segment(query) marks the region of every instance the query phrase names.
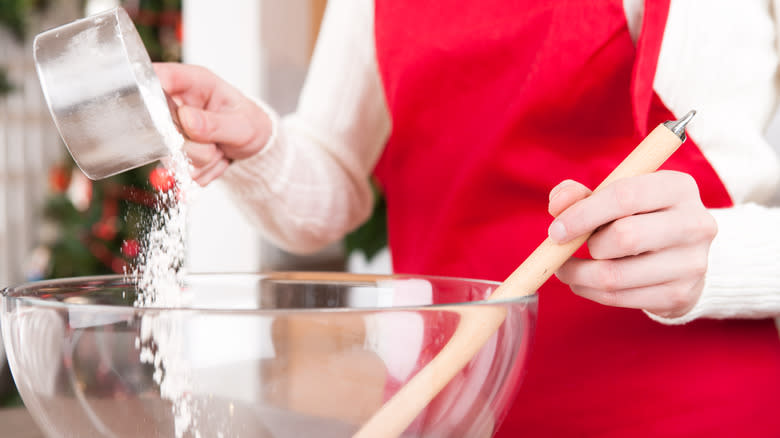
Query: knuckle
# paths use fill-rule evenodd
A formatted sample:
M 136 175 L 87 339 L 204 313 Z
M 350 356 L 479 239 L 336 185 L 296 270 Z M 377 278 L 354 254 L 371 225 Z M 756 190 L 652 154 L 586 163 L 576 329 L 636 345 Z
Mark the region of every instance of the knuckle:
M 221 159 L 224 155 L 224 154 L 223 150 L 215 144 L 214 143 L 210 143 L 207 147 L 207 156 L 211 157 L 210 161 L 211 160 Z
M 667 305 L 669 309 L 674 309 L 687 308 L 690 304 L 692 297 L 691 290 L 685 283 L 677 283 L 668 290 L 667 297 Z
M 698 194 L 699 190 L 698 185 L 694 177 L 687 173 L 680 172 L 676 172 L 676 177 L 677 175 L 678 180 L 677 184 L 687 192 L 694 193 Z
M 639 240 L 635 227 L 628 221 L 622 220 L 618 220 L 613 224 L 612 229 L 614 236 L 615 245 L 622 255 L 634 255 L 638 252 Z
M 619 181 L 613 185 L 613 189 L 612 190 L 615 203 L 620 213 L 625 216 L 633 214 L 637 207 L 637 195 L 635 189 L 629 184 Z
M 215 134 L 217 133 L 218 128 L 218 124 L 210 117 L 206 114 L 203 114 L 203 132 L 209 141 L 214 141 Z
M 605 290 L 603 291 L 599 291 L 594 300 L 604 305 L 612 307 L 616 307 L 620 305 L 620 301 L 619 294 L 615 291 L 609 291 Z
M 567 231 L 571 235 L 580 235 L 583 231 L 581 230 L 582 224 L 586 223 L 586 216 L 581 204 L 576 204 L 570 206 L 559 216 L 560 220 L 564 225 Z
M 241 143 L 243 144 L 247 144 L 251 143 L 257 139 L 261 136 L 261 129 L 258 123 L 254 123 L 250 120 L 245 120 L 247 128 L 246 132 L 244 136 L 242 136 Z
M 701 201 L 699 191 L 698 184 L 694 177 L 687 173 L 679 172 L 673 171 L 675 172 L 670 172 L 673 176 L 672 183 L 678 192 L 682 194 L 684 199 L 693 202 L 697 205 L 701 205 Z
M 685 242 L 690 244 L 702 242 L 710 242 L 714 239 L 718 232 L 718 225 L 716 219 L 702 206 L 692 208 L 688 208 L 680 211 L 684 225 L 683 224 L 684 237 L 681 237 Z
M 570 287 L 573 293 L 584 298 L 598 303 L 604 305 L 613 307 L 620 305 L 619 294 L 616 292 L 596 289 L 592 289 L 575 285 L 571 285 Z
M 708 267 L 708 253 L 704 251 L 704 254 L 700 256 L 695 258 L 695 260 L 692 265 L 692 273 L 697 277 L 701 277 L 705 275 L 707 271 Z
M 587 295 L 582 287 L 577 285 L 571 284 L 569 286 L 572 292 L 576 295 L 587 298 Z
M 213 155 L 206 166 L 204 166 L 204 168 L 209 169 L 216 167 L 220 162 L 222 159 L 222 155 L 220 154 L 213 154 Z
M 700 218 L 698 222 L 698 228 L 702 234 L 705 239 L 710 240 L 714 239 L 718 232 L 718 227 L 717 222 L 713 216 L 709 212 L 705 212 Z
M 587 243 L 588 247 L 588 251 L 591 257 L 595 260 L 603 260 L 611 258 L 610 256 L 610 252 L 607 245 L 604 242 L 601 236 L 595 236 L 590 238 Z
M 621 284 L 621 273 L 617 264 L 611 261 L 603 261 L 598 265 L 597 276 L 597 283 L 598 288 L 608 292 L 612 292 L 618 290 Z

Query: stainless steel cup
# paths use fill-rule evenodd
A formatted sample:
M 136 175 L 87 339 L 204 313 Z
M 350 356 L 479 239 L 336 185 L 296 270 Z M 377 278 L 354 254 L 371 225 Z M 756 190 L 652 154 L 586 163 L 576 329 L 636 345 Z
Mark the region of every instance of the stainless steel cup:
M 41 33 L 34 40 L 35 62 L 44 95 L 53 118 L 63 140 L 78 166 L 92 180 L 102 179 L 171 155 L 170 150 L 181 145 L 182 138 L 173 122 L 167 99 L 153 70 L 150 58 L 131 20 L 122 8 L 116 8 Z

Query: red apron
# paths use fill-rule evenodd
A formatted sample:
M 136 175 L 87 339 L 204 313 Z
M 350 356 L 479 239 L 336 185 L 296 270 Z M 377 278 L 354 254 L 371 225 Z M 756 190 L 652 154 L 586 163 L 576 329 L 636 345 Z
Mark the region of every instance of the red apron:
M 396 272 L 503 280 L 544 238 L 551 219 L 546 213 L 549 189 L 568 177 L 594 188 L 658 122 L 675 118 L 653 92 L 652 84 L 668 8 L 668 1 L 647 1 L 642 32 L 636 48 L 630 38 L 621 0 L 591 2 L 520 0 L 454 0 L 443 2 L 376 0 L 376 45 L 379 66 L 394 129 L 375 172 L 387 197 L 390 240 Z M 771 320 L 701 320 L 682 326 L 665 326 L 652 321 L 640 311 L 602 306 L 573 295 L 567 287 L 553 279 L 541 289 L 538 330 L 527 374 L 498 436 L 648 436 L 776 436 L 780 431 L 780 339 Z M 663 167 L 693 174 L 708 208 L 732 205 L 726 189 L 691 139 Z

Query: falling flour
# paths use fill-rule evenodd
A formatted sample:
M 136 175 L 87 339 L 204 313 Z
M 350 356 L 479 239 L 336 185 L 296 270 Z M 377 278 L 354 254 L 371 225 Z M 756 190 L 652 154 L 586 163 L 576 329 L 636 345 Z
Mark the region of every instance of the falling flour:
M 157 192 L 157 207 L 150 221 L 147 233 L 142 240 L 140 256 L 132 272 L 138 291 L 134 306 L 150 309 L 144 312 L 140 324 L 140 334 L 135 343 L 140 350 L 140 360 L 154 367 L 153 380 L 159 385 L 161 398 L 170 402 L 173 410 L 175 435 L 180 438 L 188 431 L 198 438 L 196 417 L 197 407 L 192 397 L 192 381 L 185 349 L 186 343 L 184 315 L 180 312 L 154 311 L 153 308 L 169 309 L 187 306 L 182 293 L 184 282 L 185 243 L 188 200 L 193 197 L 198 188 L 190 176 L 190 164 L 182 148 L 184 140 L 170 120 L 169 110 L 163 97 L 142 87 L 142 93 L 155 123 L 161 132 L 170 151 L 170 157 L 165 164 L 174 180 L 173 187 Z
M 139 264 L 135 269 L 134 275 L 137 280 L 139 293 L 135 303 L 136 307 L 155 308 L 178 308 L 184 306 L 182 291 L 183 285 L 187 205 L 184 199 L 176 199 L 180 194 L 187 193 L 194 186 L 186 169 L 186 158 L 181 154 L 172 157 L 175 180 L 174 187 L 158 194 L 159 207 L 152 217 L 148 233 L 143 240 Z M 175 421 L 175 435 L 180 438 L 188 429 L 197 427 L 193 419 L 195 407 L 191 395 L 191 379 L 184 349 L 186 344 L 182 314 L 178 312 L 148 311 L 142 316 L 139 342 L 141 362 L 154 365 L 154 380 L 160 387 L 160 397 L 171 402 Z M 185 167 L 183 171 L 176 167 Z

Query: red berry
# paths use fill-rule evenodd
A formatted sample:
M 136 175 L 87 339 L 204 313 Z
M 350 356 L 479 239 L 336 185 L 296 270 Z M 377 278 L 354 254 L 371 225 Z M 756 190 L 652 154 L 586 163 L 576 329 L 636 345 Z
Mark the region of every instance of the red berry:
M 150 172 L 149 179 L 152 186 L 157 190 L 161 192 L 166 192 L 175 186 L 175 179 L 171 172 L 164 168 L 159 167 L 154 169 Z
M 56 193 L 63 193 L 67 189 L 70 182 L 70 178 L 68 174 L 65 169 L 61 166 L 55 166 L 50 169 L 49 174 L 49 184 L 51 189 Z
M 110 218 L 108 219 L 104 219 L 95 223 L 92 227 L 92 234 L 100 239 L 107 241 L 111 240 L 117 235 L 116 218 Z
M 111 265 L 111 269 L 116 273 L 123 273 L 127 272 L 127 270 L 128 264 L 122 259 L 118 257 L 116 257 L 112 260 Z
M 183 27 L 181 18 L 180 16 L 176 23 L 175 30 L 176 40 L 180 43 L 182 43 L 183 39 Z
M 138 241 L 134 239 L 130 239 L 122 242 L 121 252 L 126 256 L 132 258 L 136 257 L 140 251 L 140 245 Z

